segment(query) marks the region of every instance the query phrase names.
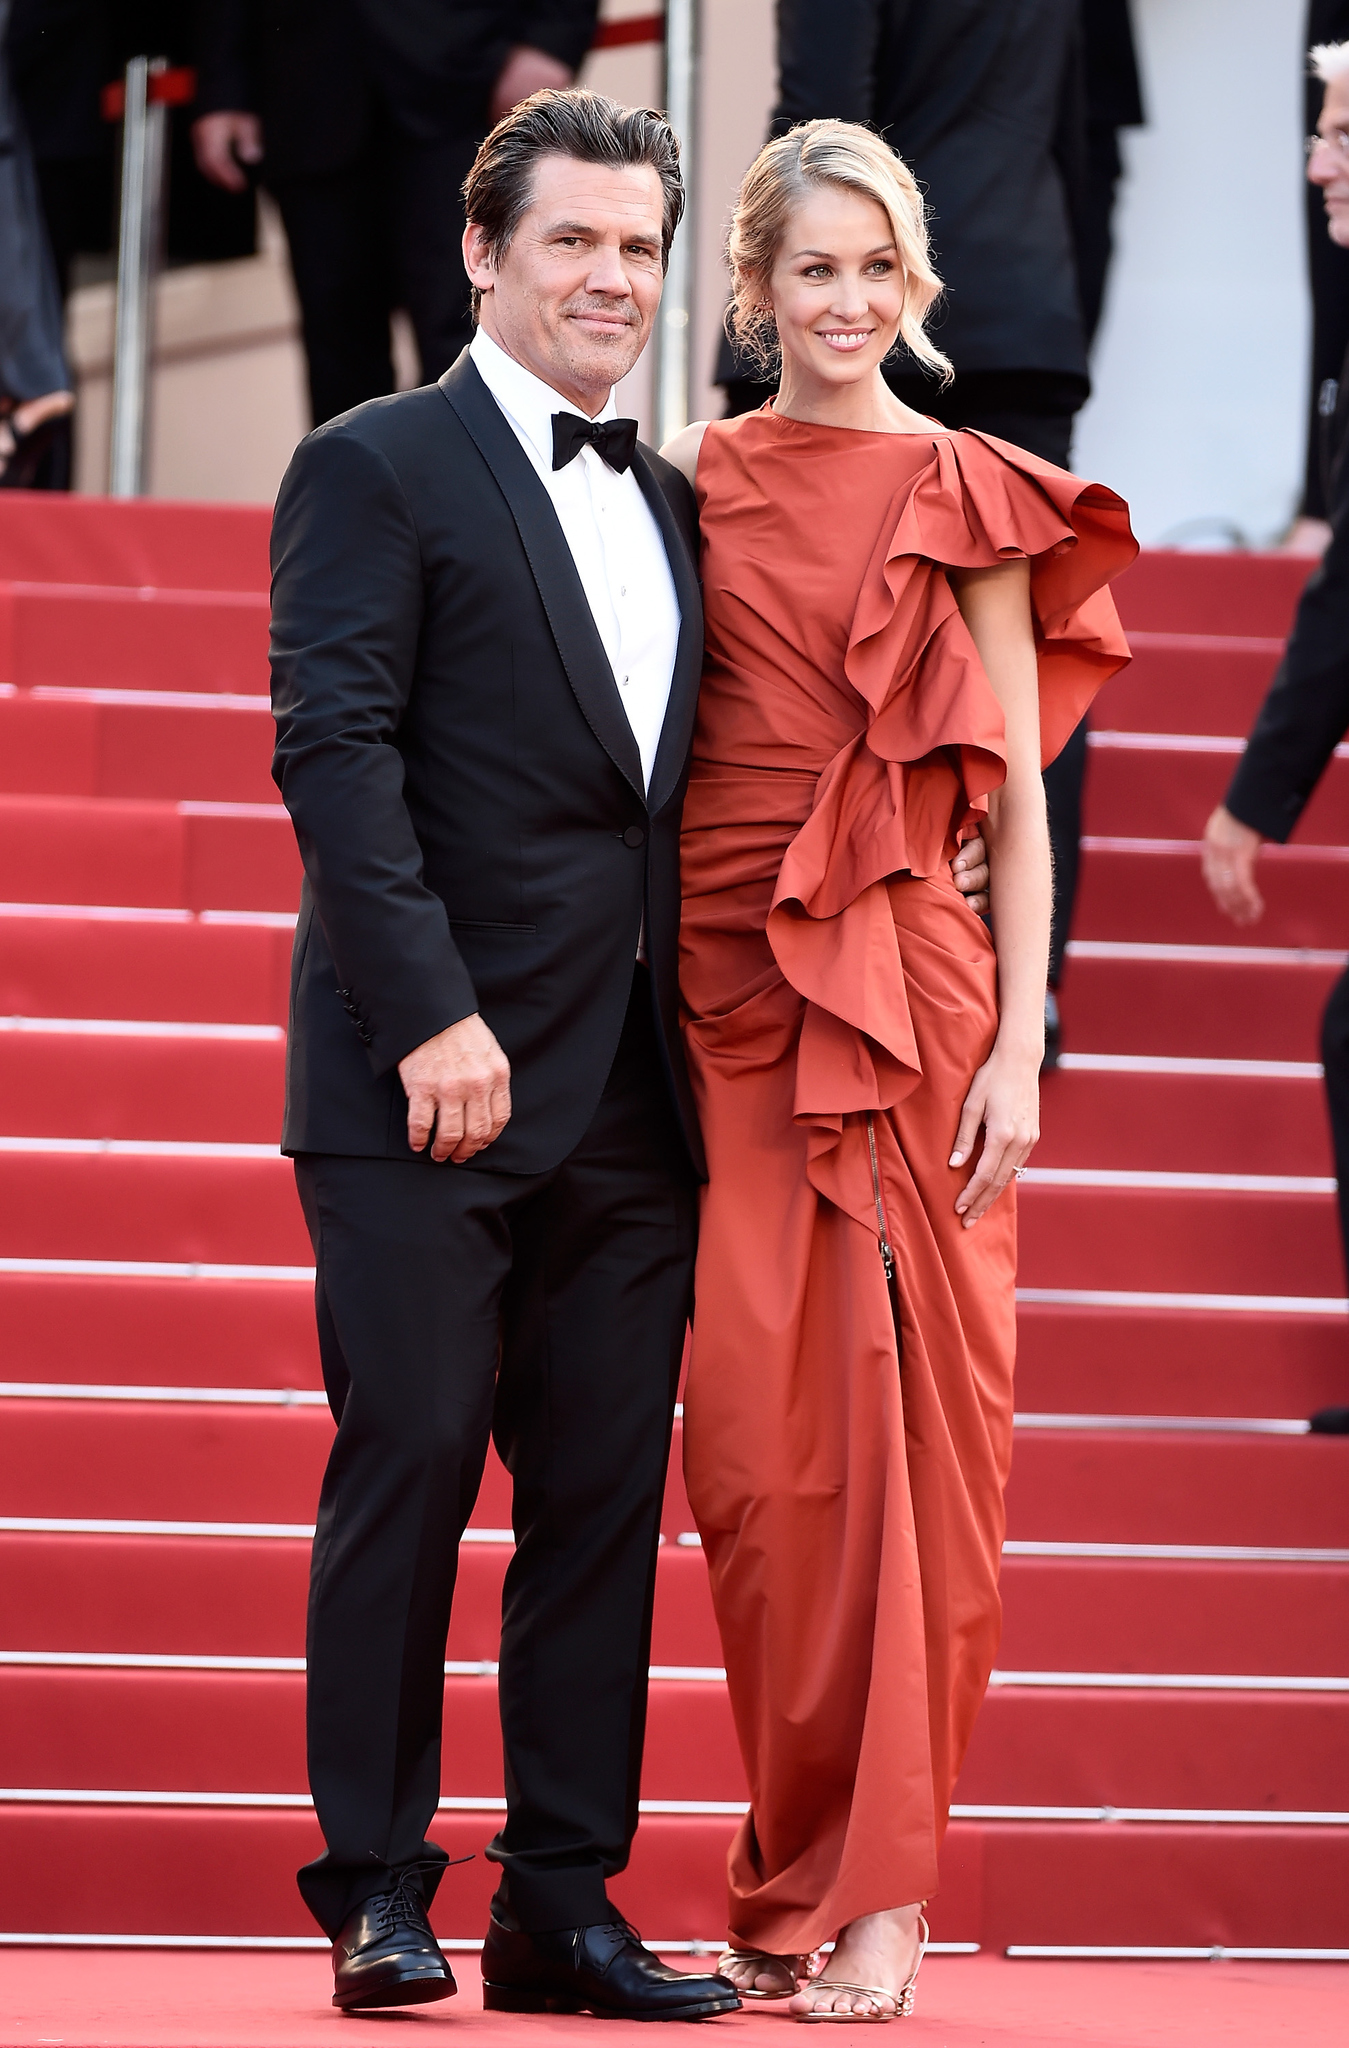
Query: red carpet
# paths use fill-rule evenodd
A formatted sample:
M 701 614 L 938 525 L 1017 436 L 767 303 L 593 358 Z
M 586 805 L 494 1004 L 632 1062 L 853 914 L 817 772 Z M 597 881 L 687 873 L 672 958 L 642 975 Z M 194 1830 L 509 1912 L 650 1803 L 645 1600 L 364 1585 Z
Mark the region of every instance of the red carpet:
M 1349 1949 L 1349 1446 L 1302 1433 L 1311 1408 L 1349 1397 L 1349 1328 L 1317 1061 L 1318 1014 L 1349 942 L 1349 760 L 1337 762 L 1292 847 L 1265 862 L 1266 922 L 1244 933 L 1221 922 L 1201 887 L 1196 842 L 1276 661 L 1306 566 L 1278 557 L 1147 555 L 1118 586 L 1137 659 L 1103 694 L 1094 719 L 1081 908 L 1063 995 L 1067 1060 L 1045 1088 L 1045 1137 L 1022 1191 L 1021 1352 L 1000 1666 L 964 1772 L 932 1917 L 936 1938 L 985 1950 L 928 1965 L 916 2038 L 956 2042 L 1236 2040 L 1328 2036 L 1333 1965 L 1004 1962 L 1009 1945 Z M 8 497 L 0 505 L 0 1180 L 0 1755 L 0 1935 L 296 1938 L 310 1931 L 292 1876 L 317 1839 L 304 1788 L 301 1712 L 306 1541 L 329 1435 L 310 1320 L 310 1254 L 287 1165 L 275 1155 L 297 857 L 268 772 L 265 514 L 248 510 Z M 643 1823 L 618 1901 L 658 1938 L 714 1941 L 722 1929 L 722 1855 L 743 1791 L 702 1565 L 676 1468 L 665 1501 Z M 0 1950 L 0 2042 L 232 2042 L 334 2039 L 320 1956 Z M 435 1916 L 446 1939 L 479 1934 L 492 1873 L 481 1857 L 502 1793 L 492 1671 L 510 1514 L 508 1481 L 492 1466 L 465 1545 L 451 1638 L 442 1840 L 477 1859 L 448 1875 Z M 382 2026 L 472 2026 L 469 2000 Z M 585 2021 L 491 2022 L 550 2035 Z
M 460 1994 L 438 2005 L 368 2019 L 338 2014 L 328 2003 L 330 1972 L 324 1955 L 46 1952 L 0 1954 L 0 2045 L 58 2041 L 68 2048 L 304 2048 L 374 2048 L 375 2043 L 491 2042 L 494 2048 L 559 2048 L 589 2039 L 612 2048 L 650 2048 L 650 2027 L 585 2017 L 483 2015 L 474 1958 L 452 1957 Z M 1260 2048 L 1268 2042 L 1329 2043 L 1343 2037 L 1349 1985 L 1336 1965 L 1237 1962 L 1049 1962 L 982 1957 L 932 1957 L 923 1965 L 916 2014 L 902 2029 L 906 2048 L 1040 2048 L 1059 2043 L 1088 2048 Z M 698 2038 L 743 2048 L 802 2039 L 781 2009 L 769 2005 L 708 2023 Z

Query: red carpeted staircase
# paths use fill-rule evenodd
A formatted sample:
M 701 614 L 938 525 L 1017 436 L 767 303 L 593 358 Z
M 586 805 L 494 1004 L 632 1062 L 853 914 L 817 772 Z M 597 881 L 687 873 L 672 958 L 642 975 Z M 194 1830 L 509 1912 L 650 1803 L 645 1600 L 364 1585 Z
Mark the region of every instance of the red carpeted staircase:
M 329 1436 L 310 1323 L 310 1253 L 287 1163 L 277 1156 L 288 958 L 299 865 L 268 771 L 264 512 L 13 497 L 0 502 L 0 1365 L 0 1934 L 313 1939 L 292 1875 L 318 1843 L 305 1792 L 301 1669 L 308 1528 Z M 1304 570 L 1279 558 L 1152 555 L 1119 586 L 1138 658 L 1098 704 L 1079 925 L 1064 993 L 1067 1058 L 1045 1089 L 1045 1137 L 1022 1192 L 1022 1346 L 1001 1661 L 960 1786 L 933 1923 L 939 1941 L 991 1947 L 1349 1949 L 1349 1445 L 1304 1436 L 1301 1417 L 1349 1394 L 1349 1326 L 1317 1069 L 1316 1017 L 1349 941 L 1349 760 L 1335 763 L 1294 847 L 1265 861 L 1266 922 L 1238 933 L 1207 904 L 1194 844 L 1273 668 Z M 700 1556 L 676 1471 L 667 1492 L 642 1830 L 616 1898 L 653 1938 L 690 1943 L 721 1937 L 723 1848 L 744 1794 Z M 492 1663 L 509 1522 L 508 1483 L 492 1468 L 465 1544 L 451 1641 L 442 1840 L 478 1860 L 448 1873 L 435 1914 L 446 1938 L 480 1936 L 493 1873 L 480 1856 L 501 1802 Z

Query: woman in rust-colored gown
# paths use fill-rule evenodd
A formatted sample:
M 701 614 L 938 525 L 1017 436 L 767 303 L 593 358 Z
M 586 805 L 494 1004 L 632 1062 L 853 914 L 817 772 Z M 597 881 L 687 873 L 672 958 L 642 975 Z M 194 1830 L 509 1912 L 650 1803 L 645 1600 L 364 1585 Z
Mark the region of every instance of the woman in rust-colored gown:
M 782 351 L 782 391 L 763 412 L 688 430 L 665 451 L 695 480 L 703 533 L 707 655 L 684 824 L 682 985 L 688 1050 L 708 1152 L 684 1427 L 687 1488 L 707 1557 L 752 1807 L 729 1853 L 730 1946 L 721 1966 L 745 1996 L 789 1996 L 800 2019 L 883 2020 L 909 2011 L 951 1793 L 998 1646 L 1003 1497 L 1011 1450 L 1016 1218 L 1010 1182 L 1035 1143 L 1050 886 L 1040 774 L 1127 651 L 1106 585 L 1136 552 L 1121 499 L 1003 443 L 939 429 L 892 397 L 878 367 L 896 340 L 940 368 L 921 321 L 939 286 L 928 265 L 921 203 L 905 167 L 865 129 L 814 122 L 769 145 L 746 178 L 730 242 L 740 330 L 772 321 Z M 976 823 L 989 843 L 993 937 L 953 886 L 948 863 Z M 832 1962 L 811 1979 L 807 1957 L 837 1936 Z

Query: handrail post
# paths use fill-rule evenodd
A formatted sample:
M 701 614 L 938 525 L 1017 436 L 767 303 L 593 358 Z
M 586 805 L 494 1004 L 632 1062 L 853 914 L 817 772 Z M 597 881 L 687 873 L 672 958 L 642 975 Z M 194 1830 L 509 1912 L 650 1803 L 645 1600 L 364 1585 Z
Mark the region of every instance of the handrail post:
M 688 424 L 697 188 L 696 135 L 698 68 L 698 0 L 667 0 L 665 56 L 665 105 L 668 118 L 680 140 L 682 167 L 687 196 L 686 212 L 672 246 L 659 316 L 656 341 L 656 405 L 657 445 L 661 445 Z
M 167 106 L 150 98 L 150 79 L 167 69 L 167 59 L 136 56 L 126 66 L 113 374 L 109 493 L 118 499 L 140 496 L 144 490 L 148 383 L 154 283 L 160 264 L 163 226 Z

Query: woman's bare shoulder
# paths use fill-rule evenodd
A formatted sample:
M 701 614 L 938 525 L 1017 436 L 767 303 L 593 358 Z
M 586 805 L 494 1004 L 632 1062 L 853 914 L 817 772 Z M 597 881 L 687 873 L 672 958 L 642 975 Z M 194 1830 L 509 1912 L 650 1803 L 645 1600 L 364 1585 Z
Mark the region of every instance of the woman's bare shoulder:
M 660 451 L 662 457 L 682 472 L 691 484 L 695 481 L 699 455 L 704 435 L 710 422 L 704 420 L 691 424 L 672 437 Z

